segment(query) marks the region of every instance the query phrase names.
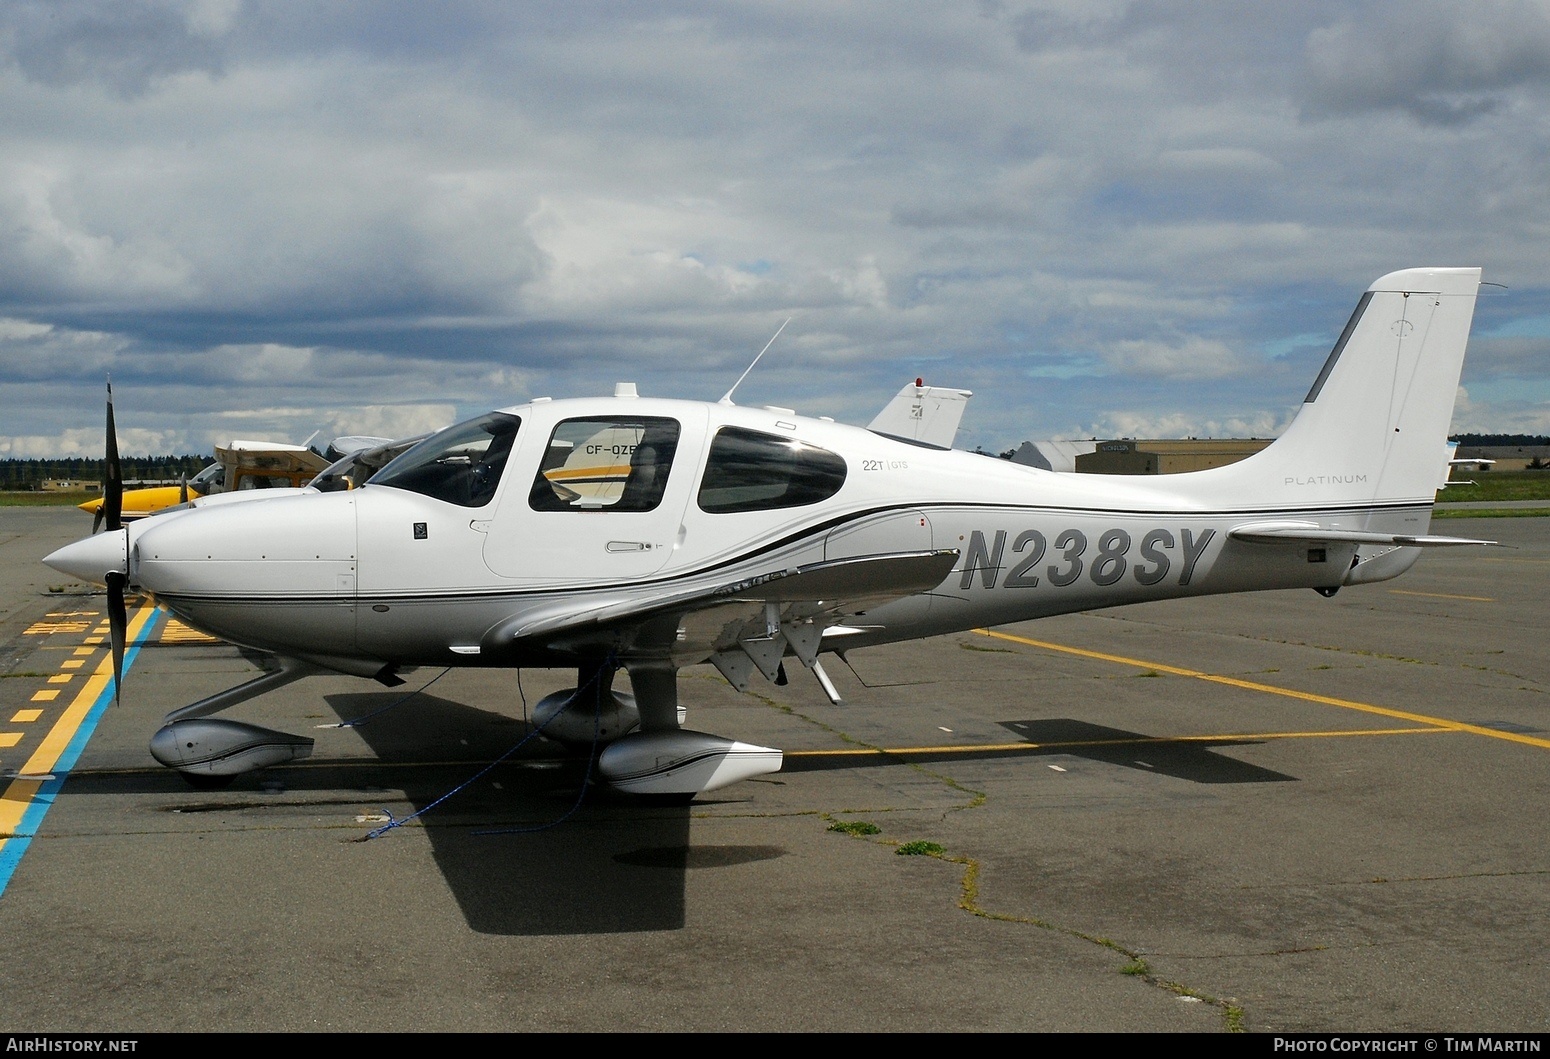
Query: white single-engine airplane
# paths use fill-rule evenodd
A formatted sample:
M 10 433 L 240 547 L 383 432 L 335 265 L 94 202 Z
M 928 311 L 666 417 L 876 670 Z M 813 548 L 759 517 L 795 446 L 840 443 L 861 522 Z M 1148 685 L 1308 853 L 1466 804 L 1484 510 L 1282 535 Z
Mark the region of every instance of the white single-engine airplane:
M 533 714 L 545 735 L 577 743 L 606 742 L 597 768 L 617 789 L 679 800 L 781 767 L 782 752 L 686 729 L 676 690 L 679 669 L 709 661 L 739 690 L 757 673 L 776 680 L 788 655 L 803 663 L 837 702 L 821 654 L 1051 615 L 1166 598 L 1266 589 L 1312 588 L 1323 594 L 1404 574 L 1425 547 L 1492 543 L 1427 535 L 1480 277 L 1479 268 L 1419 268 L 1383 276 L 1363 296 L 1288 430 L 1267 449 L 1230 466 L 1154 478 L 1060 474 L 778 409 L 648 398 L 621 383 L 612 398 L 530 401 L 444 429 L 395 458 L 360 488 L 179 511 L 104 531 L 47 556 L 50 567 L 108 588 L 116 658 L 122 659 L 125 589 L 140 588 L 189 625 L 279 658 L 280 669 L 172 713 L 151 743 L 154 757 L 200 783 L 307 755 L 312 740 L 210 715 L 312 672 L 333 671 L 399 683 L 398 671 L 417 666 L 575 667 L 578 687 L 546 697 Z M 612 689 L 615 670 L 626 670 L 633 695 Z M 961 396 L 945 412 L 955 430 Z

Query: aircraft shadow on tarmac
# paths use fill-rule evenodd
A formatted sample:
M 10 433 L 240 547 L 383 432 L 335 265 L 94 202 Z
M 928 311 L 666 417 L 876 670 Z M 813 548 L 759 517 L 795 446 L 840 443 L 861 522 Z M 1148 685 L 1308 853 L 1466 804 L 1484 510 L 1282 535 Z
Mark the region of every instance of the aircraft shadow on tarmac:
M 1044 755 L 1066 755 L 1205 784 L 1283 782 L 1295 781 L 1294 777 L 1227 757 L 1214 752 L 1225 747 L 1261 745 L 1263 740 L 1225 738 L 1205 740 L 1177 740 L 1141 734 L 1067 718 L 1056 718 L 1001 722 L 1003 728 L 1039 747 L 1029 753 Z
M 169 769 L 75 773 L 68 781 L 74 791 L 177 795 L 187 799 L 167 811 L 216 813 L 272 808 L 275 794 L 316 798 L 317 804 L 372 807 L 374 798 L 397 801 L 400 792 L 419 815 L 412 824 L 428 837 L 435 861 L 473 932 L 496 935 L 568 935 L 673 930 L 684 927 L 686 873 L 781 857 L 787 851 L 777 846 L 690 845 L 690 807 L 647 804 L 589 780 L 588 751 L 564 752 L 557 744 L 536 738 L 517 754 L 509 754 L 532 730 L 526 721 L 422 692 L 383 712 L 403 694 L 375 692 L 325 695 L 322 699 L 342 721 L 370 718 L 354 729 L 375 757 L 312 758 L 239 776 L 228 789 L 197 793 Z M 370 842 L 393 842 L 397 832 L 391 829 Z M 362 823 L 363 840 L 383 823 Z M 701 794 L 695 805 L 714 804 L 716 795 Z
M 527 722 L 422 693 L 402 708 L 382 714 L 355 729 L 385 766 L 436 759 L 450 764 L 393 782 L 422 815 L 417 820 L 432 844 L 433 855 L 471 929 L 495 935 L 558 935 L 674 930 L 685 925 L 685 878 L 689 870 L 720 867 L 783 856 L 785 850 L 771 846 L 690 846 L 690 808 L 647 805 L 598 783 L 589 785 L 587 752 L 556 761 L 556 744 L 536 740 L 484 775 L 479 771 L 508 753 L 531 732 Z M 367 716 L 394 698 L 379 693 L 329 695 L 325 701 L 343 720 Z
M 1009 757 L 1075 757 L 1199 783 L 1249 783 L 1293 781 L 1297 778 L 1223 756 L 1213 751 L 1226 747 L 1259 745 L 1263 740 L 1232 738 L 1176 740 L 1117 729 L 1068 718 L 1055 718 L 999 722 L 1006 729 L 1029 746 L 1013 748 L 972 747 L 959 750 L 950 747 L 891 751 L 876 758 L 834 757 L 788 759 L 783 772 L 818 771 L 928 760 L 936 762 L 1004 760 Z
M 649 805 L 590 780 L 587 752 L 559 753 L 557 744 L 536 739 L 512 753 L 532 730 L 527 721 L 432 695 L 370 692 L 325 695 L 323 701 L 343 721 L 364 721 L 353 728 L 372 751 L 373 758 L 315 759 L 239 777 L 232 791 L 279 786 L 291 794 L 307 792 L 364 806 L 402 791 L 431 845 L 433 856 L 470 928 L 479 933 L 514 936 L 620 933 L 682 929 L 684 923 L 687 872 L 776 858 L 786 853 L 778 846 L 693 846 L 690 842 L 690 808 Z M 926 757 L 936 761 L 1005 759 L 1008 755 L 1076 757 L 1201 783 L 1283 782 L 1295 778 L 1218 755 L 1220 747 L 1257 744 L 1256 740 L 1173 741 L 1067 718 L 1002 722 L 1005 729 L 1032 745 L 1027 750 L 979 749 L 887 752 L 874 759 L 787 757 L 786 772 L 901 764 Z M 182 790 L 182 781 L 170 773 L 74 777 L 76 784 L 147 784 L 146 791 Z M 231 809 L 228 791 L 181 811 Z M 362 824 L 362 838 L 381 824 Z M 393 841 L 393 830 L 371 841 Z M 702 793 L 696 805 L 716 800 Z

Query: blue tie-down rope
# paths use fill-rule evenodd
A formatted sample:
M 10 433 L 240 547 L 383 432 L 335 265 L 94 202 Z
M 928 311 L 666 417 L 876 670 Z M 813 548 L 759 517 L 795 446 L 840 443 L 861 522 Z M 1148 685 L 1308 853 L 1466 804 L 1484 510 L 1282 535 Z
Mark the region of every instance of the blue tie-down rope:
M 519 751 L 536 737 L 563 711 L 556 711 L 550 718 L 527 734 L 522 740 L 470 777 L 417 811 L 402 819 L 395 818 L 386 810 L 382 810 L 389 819 L 387 823 L 365 835 L 360 841 L 369 841 L 404 825 L 425 814 L 469 786 Z M 530 827 L 476 831 L 475 835 L 534 833 L 552 828 L 566 821 L 578 811 L 592 780 L 600 738 L 602 699 L 598 696 L 594 719 L 594 734 L 589 756 L 587 772 L 574 803 L 563 815 L 547 823 Z M 598 681 L 605 669 L 612 671 L 618 669 L 611 654 L 587 682 L 576 689 L 575 695 L 579 695 Z

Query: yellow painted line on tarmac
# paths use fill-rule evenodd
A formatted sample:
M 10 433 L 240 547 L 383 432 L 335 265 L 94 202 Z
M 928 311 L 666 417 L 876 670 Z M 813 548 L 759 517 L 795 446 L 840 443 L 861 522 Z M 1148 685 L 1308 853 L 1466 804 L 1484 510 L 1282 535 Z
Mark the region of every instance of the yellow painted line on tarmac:
M 18 779 L 12 780 L 0 797 L 0 848 L 4 847 L 5 841 L 17 833 L 21 819 L 35 798 L 43 781 L 36 779 Z
M 1052 651 L 1068 654 L 1241 688 L 1247 690 L 1324 704 L 1431 726 L 1550 749 L 1550 739 L 1522 734 L 1497 730 L 1427 715 L 1285 688 L 1074 647 L 1035 640 L 989 629 L 974 629 L 977 634 Z
M 1278 739 L 1400 735 L 1448 734 L 1452 729 L 1438 727 L 1416 728 L 1249 733 L 1179 736 L 1138 736 L 1133 738 L 1047 742 L 1043 743 L 1030 742 L 875 748 L 861 748 L 785 751 L 785 756 L 797 758 L 946 754 L 973 752 L 1020 752 L 1123 745 L 1148 745 L 1190 743 L 1225 744 Z
M 50 635 L 56 633 L 74 633 L 85 632 L 89 627 L 90 622 L 84 621 L 41 621 L 33 624 L 24 631 L 24 635 Z
M 106 652 L 94 671 L 22 769 L 22 773 L 37 774 L 50 772 L 103 691 L 113 679 L 113 666 L 111 652 Z M 125 639 L 127 643 L 134 644 L 145 624 L 154 618 L 157 608 L 153 605 L 144 605 L 129 624 Z
M 1394 594 L 1429 598 L 1450 599 L 1469 601 L 1490 602 L 1497 602 L 1496 598 L 1464 595 L 1446 594 L 1394 589 L 1389 589 L 1389 593 Z
M 49 774 L 71 742 L 77 731 L 113 678 L 112 657 L 108 651 L 47 734 L 38 748 L 18 771 L 27 776 Z M 22 819 L 37 796 L 43 780 L 17 778 L 11 781 L 0 796 L 0 848 L 4 847 L 7 838 L 16 834 Z M 156 615 L 157 609 L 153 604 L 141 608 L 129 625 L 126 642 L 134 643 L 144 625 Z
M 189 627 L 176 619 L 169 619 L 163 627 L 159 638 L 162 643 L 207 644 L 217 644 L 222 642 L 217 638 Z

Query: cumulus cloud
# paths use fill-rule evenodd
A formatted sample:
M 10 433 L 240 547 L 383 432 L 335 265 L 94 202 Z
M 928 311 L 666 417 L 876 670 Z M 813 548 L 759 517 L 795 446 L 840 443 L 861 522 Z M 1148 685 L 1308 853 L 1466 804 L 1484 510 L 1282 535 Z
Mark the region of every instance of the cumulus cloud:
M 1465 375 L 1485 416 L 1518 408 L 1487 379 L 1513 374 L 1521 398 L 1546 378 L 1541 335 L 1504 328 L 1519 314 L 1543 316 L 1550 263 L 1550 160 L 1543 151 L 1545 4 L 1391 5 L 1310 1 L 1256 9 L 1178 0 L 1004 0 L 970 5 L 648 2 L 621 14 L 603 5 L 321 5 L 290 0 L 23 0 L 0 9 L 0 318 L 0 427 L 11 439 L 60 437 L 99 415 L 101 379 L 110 370 L 135 429 L 218 439 L 251 410 L 297 410 L 268 420 L 275 432 L 383 433 L 350 421 L 373 408 L 427 407 L 466 415 L 531 396 L 606 393 L 623 378 L 654 394 L 718 398 L 786 318 L 793 322 L 738 395 L 864 424 L 907 377 L 975 389 L 962 436 L 997 451 L 1083 423 L 1261 427 L 1301 399 L 1317 361 L 1372 278 L 1413 263 L 1482 264 L 1515 295 L 1489 311 L 1492 336 Z
M 1243 374 L 1254 366 L 1224 342 L 1197 337 L 1186 337 L 1170 341 L 1146 340 L 1124 340 L 1112 343 L 1102 351 L 1103 358 L 1115 375 L 1145 378 L 1149 376 L 1191 380 L 1216 379 Z
M 1537 395 L 1507 393 L 1495 395 L 1493 400 L 1478 400 L 1472 396 L 1470 388 L 1460 387 L 1457 395 L 1451 429 L 1451 433 L 1490 433 L 1550 435 L 1550 393 L 1542 392 Z
M 1123 411 L 1115 411 L 1104 414 L 1088 428 L 1077 431 L 1077 437 L 1167 439 L 1172 438 L 1267 438 L 1277 436 L 1290 422 L 1290 418 L 1280 418 L 1268 413 L 1254 413 L 1247 416 L 1230 416 L 1222 418 L 1203 418 L 1182 414 L 1147 414 Z
M 1429 1 L 1364 8 L 1360 14 L 1311 31 L 1306 42 L 1305 112 L 1314 117 L 1349 115 L 1380 108 L 1401 111 L 1426 124 L 1459 126 L 1509 105 L 1508 91 L 1527 85 L 1542 93 L 1550 84 L 1550 9 L 1536 0 L 1490 0 L 1464 5 Z
M 126 97 L 144 94 L 157 80 L 191 71 L 214 76 L 222 70 L 222 56 L 216 40 L 231 24 L 237 6 L 229 0 L 115 0 L 111 4 L 86 0 L 20 0 L 7 6 L 12 31 L 10 57 L 30 78 L 53 87 L 69 87 L 85 83 L 98 84 Z
M 16 318 L 0 317 L 0 380 L 79 378 L 92 375 L 104 381 L 116 363 L 117 357 L 132 344 L 125 336 L 97 331 L 79 330 L 63 326 Z
M 105 451 L 104 430 L 100 426 L 94 430 L 87 428 L 71 428 L 52 435 L 0 436 L 0 458 L 36 459 L 51 458 L 79 458 L 102 459 Z M 202 446 L 190 446 L 182 432 L 174 430 L 150 430 L 128 428 L 117 433 L 121 454 L 128 456 L 161 455 L 179 455 L 201 452 Z

